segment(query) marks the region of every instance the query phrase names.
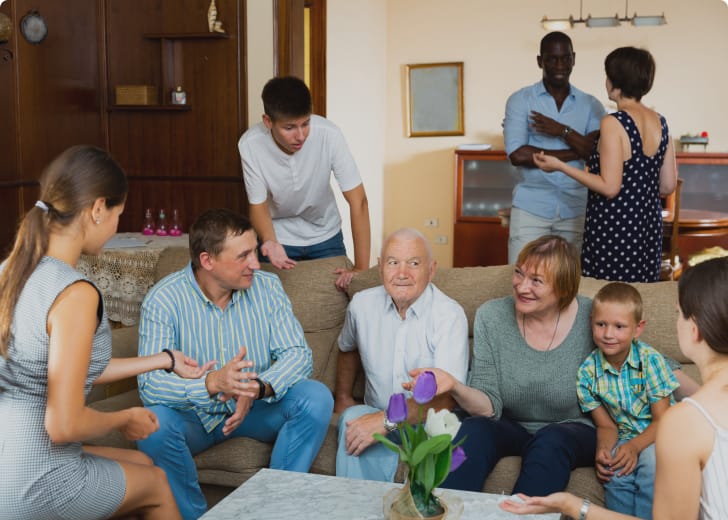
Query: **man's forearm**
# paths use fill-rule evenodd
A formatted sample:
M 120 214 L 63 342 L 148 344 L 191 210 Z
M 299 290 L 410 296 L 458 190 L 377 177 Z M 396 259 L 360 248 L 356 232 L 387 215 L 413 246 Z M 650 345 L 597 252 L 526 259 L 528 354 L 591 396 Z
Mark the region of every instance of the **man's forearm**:
M 524 166 L 533 168 L 537 168 L 533 160 L 533 154 L 538 153 L 542 151 L 547 154 L 555 157 L 565 162 L 581 159 L 575 150 L 569 148 L 567 149 L 551 150 L 538 148 L 530 145 L 524 145 L 513 152 L 509 157 L 511 163 L 515 166 Z

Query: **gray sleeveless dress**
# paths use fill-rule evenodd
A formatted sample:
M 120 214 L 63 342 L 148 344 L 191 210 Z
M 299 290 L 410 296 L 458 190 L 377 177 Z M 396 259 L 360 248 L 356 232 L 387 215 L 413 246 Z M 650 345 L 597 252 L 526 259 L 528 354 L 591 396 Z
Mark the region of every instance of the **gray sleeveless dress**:
M 76 520 L 108 518 L 118 509 L 126 491 L 125 473 L 117 462 L 83 452 L 81 442 L 51 443 L 44 425 L 48 385 L 47 372 L 49 340 L 46 330 L 47 314 L 58 295 L 71 284 L 84 278 L 82 274 L 58 259 L 44 257 L 23 288 L 14 315 L 7 358 L 0 357 L 0 481 L 0 520 L 18 520 L 71 519 Z M 111 335 L 106 315 L 101 304 L 99 310 L 100 323 L 94 336 L 92 355 L 85 385 L 86 396 L 93 382 L 107 366 L 111 355 Z

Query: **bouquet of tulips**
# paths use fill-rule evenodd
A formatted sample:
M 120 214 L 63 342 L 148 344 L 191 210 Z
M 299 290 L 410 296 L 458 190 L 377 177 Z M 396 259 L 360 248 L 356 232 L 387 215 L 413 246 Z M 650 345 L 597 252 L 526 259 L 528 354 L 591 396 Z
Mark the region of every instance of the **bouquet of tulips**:
M 436 412 L 433 408 L 428 408 L 426 422 L 422 423 L 423 406 L 435 397 L 437 388 L 435 376 L 431 371 L 425 371 L 417 378 L 413 391 L 413 397 L 419 406 L 417 425 L 412 426 L 407 420 L 408 412 L 405 393 L 398 393 L 391 396 L 387 410 L 387 419 L 397 424 L 400 437 L 400 444 L 391 441 L 381 434 L 374 434 L 374 438 L 393 451 L 398 453 L 401 461 L 408 465 L 408 479 L 411 496 L 418 511 L 424 518 L 442 514 L 443 508 L 438 499 L 431 492 L 442 483 L 450 472 L 458 468 L 466 458 L 464 451 L 460 445 L 464 439 L 453 445 L 453 440 L 460 428 L 460 421 L 454 413 L 444 409 Z

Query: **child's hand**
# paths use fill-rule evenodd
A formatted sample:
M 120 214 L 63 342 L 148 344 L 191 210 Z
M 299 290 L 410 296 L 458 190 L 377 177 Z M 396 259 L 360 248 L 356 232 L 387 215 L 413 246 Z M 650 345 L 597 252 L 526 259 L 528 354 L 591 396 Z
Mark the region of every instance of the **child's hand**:
M 595 469 L 598 480 L 603 483 L 609 482 L 614 474 L 614 472 L 611 468 L 613 460 L 608 449 L 601 449 L 597 451 L 595 458 Z
M 639 453 L 639 451 L 632 442 L 626 442 L 616 448 L 613 458 L 612 470 L 617 471 L 618 476 L 628 475 L 633 471 L 637 464 Z

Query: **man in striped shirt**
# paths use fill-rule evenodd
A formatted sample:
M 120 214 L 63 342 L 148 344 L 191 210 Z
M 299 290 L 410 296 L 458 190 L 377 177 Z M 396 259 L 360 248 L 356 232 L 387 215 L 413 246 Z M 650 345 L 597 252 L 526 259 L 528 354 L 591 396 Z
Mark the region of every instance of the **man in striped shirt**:
M 159 281 L 150 291 L 143 302 L 139 333 L 139 353 L 147 355 L 168 349 L 181 351 L 201 364 L 216 359 L 218 368 L 197 380 L 187 380 L 163 371 L 138 377 L 140 395 L 145 405 L 156 413 L 160 429 L 137 445 L 164 469 L 184 519 L 196 519 L 206 511 L 206 503 L 198 482 L 193 455 L 236 435 L 274 443 L 270 468 L 306 472 L 317 454 L 327 431 L 334 400 L 326 385 L 308 378 L 312 372 L 312 354 L 277 275 L 259 271 L 257 237 L 249 220 L 228 210 L 217 209 L 204 212 L 190 228 L 191 264 Z

